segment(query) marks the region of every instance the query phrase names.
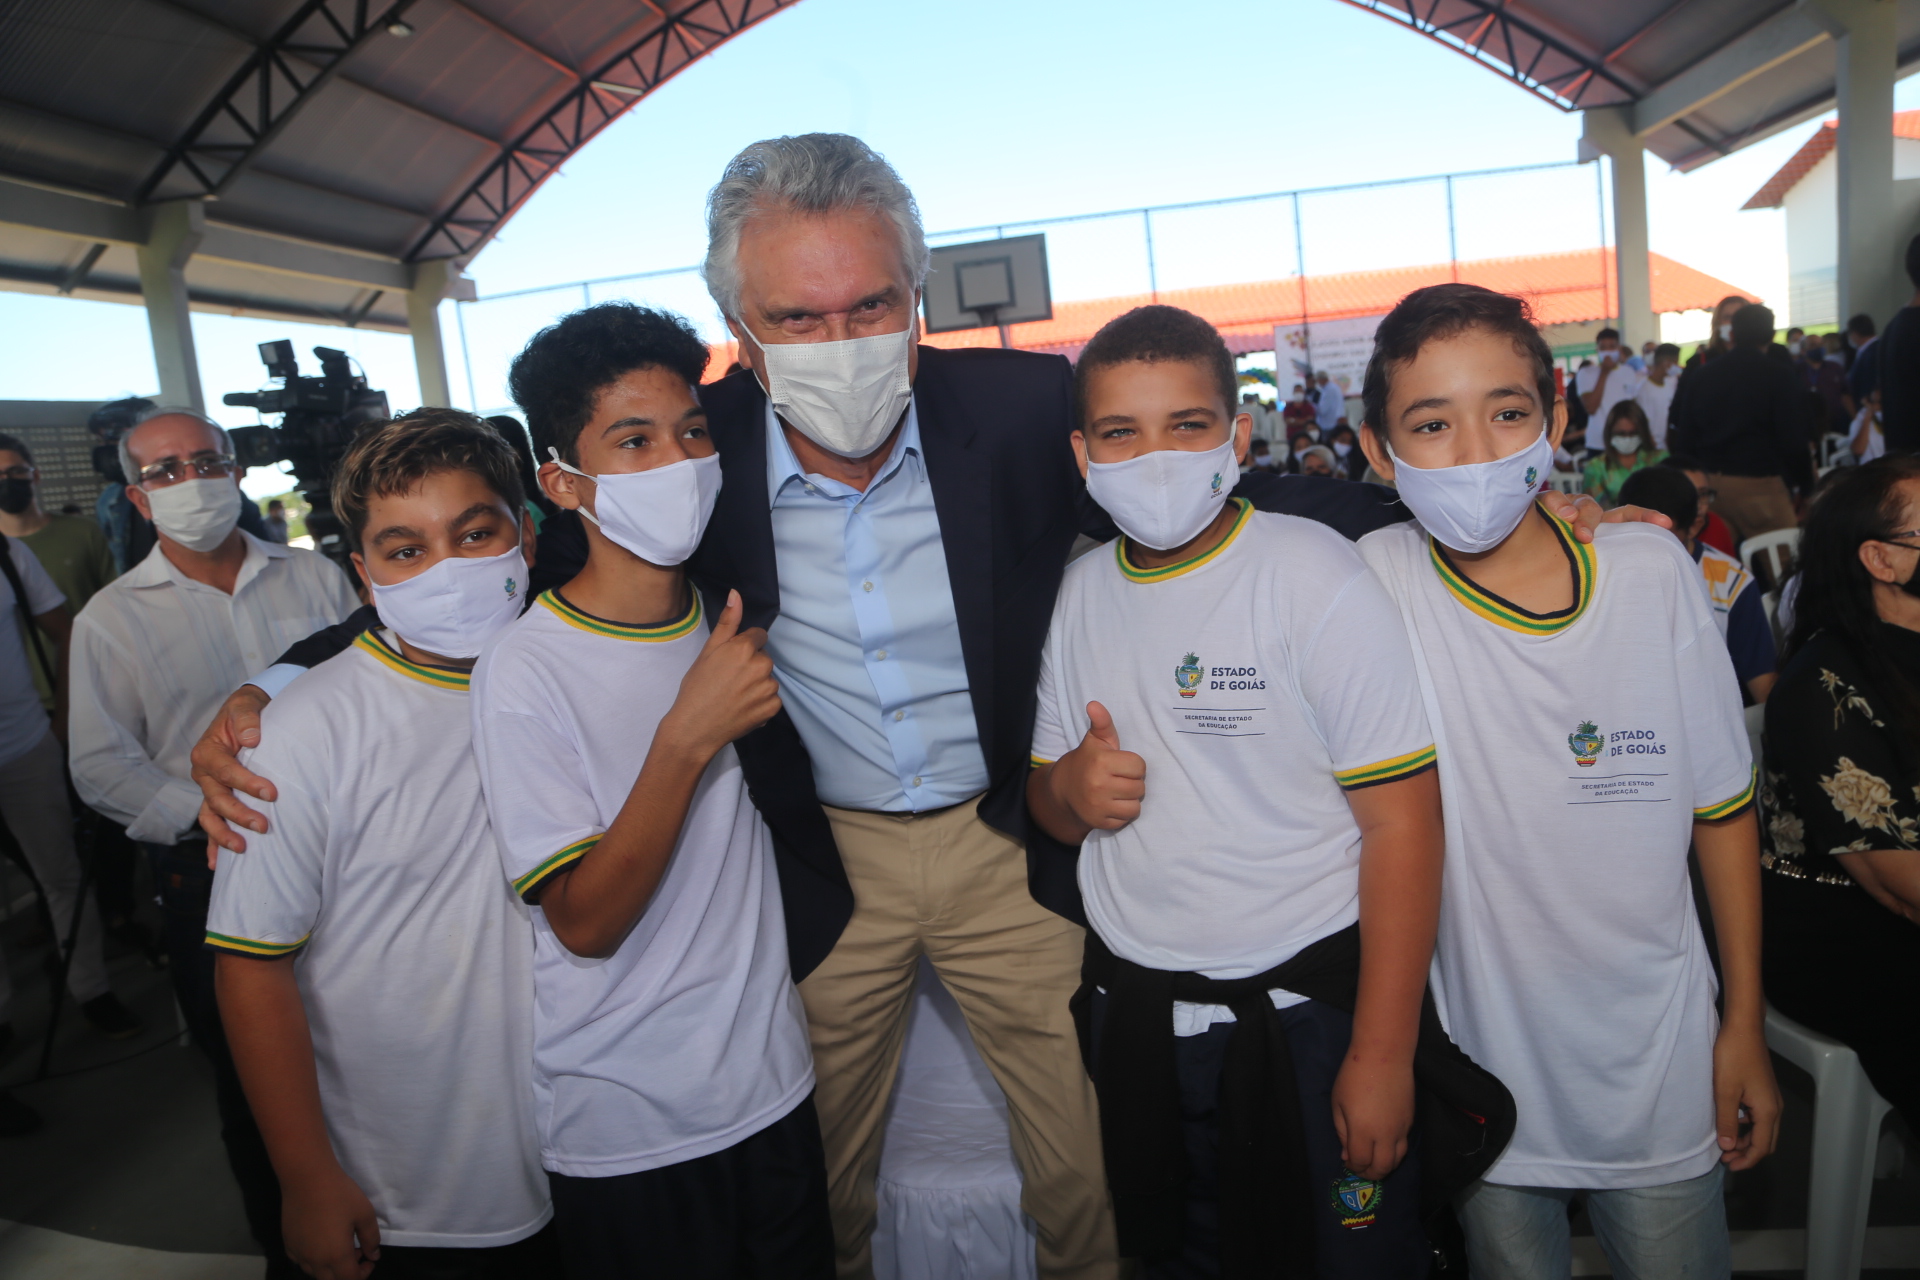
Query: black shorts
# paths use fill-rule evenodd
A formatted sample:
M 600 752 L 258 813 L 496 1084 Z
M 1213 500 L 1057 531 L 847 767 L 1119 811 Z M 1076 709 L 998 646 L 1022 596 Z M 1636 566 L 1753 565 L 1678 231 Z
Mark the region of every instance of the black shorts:
M 548 1174 L 568 1280 L 834 1280 L 834 1253 L 822 1142 L 811 1095 L 786 1116 L 731 1147 L 703 1157 L 642 1172 L 604 1178 Z
M 497 1247 L 465 1248 L 410 1246 L 382 1246 L 380 1258 L 367 1280 L 563 1280 L 556 1232 L 551 1221 L 536 1234 L 511 1244 Z

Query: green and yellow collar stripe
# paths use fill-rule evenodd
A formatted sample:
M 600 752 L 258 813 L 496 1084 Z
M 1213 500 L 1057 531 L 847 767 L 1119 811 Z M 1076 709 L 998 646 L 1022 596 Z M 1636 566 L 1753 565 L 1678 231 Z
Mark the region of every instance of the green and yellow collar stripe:
M 1736 795 L 1718 804 L 1694 810 L 1694 817 L 1698 820 L 1714 821 L 1733 816 L 1753 802 L 1756 788 L 1757 774 L 1756 770 L 1745 789 Z
M 1334 773 L 1335 779 L 1341 789 L 1349 791 L 1402 780 L 1413 776 L 1435 766 L 1438 752 L 1433 744 L 1414 751 L 1386 760 Z
M 1121 572 L 1128 580 L 1139 583 L 1156 583 L 1177 577 L 1202 567 L 1225 552 L 1249 521 L 1253 508 L 1245 499 L 1231 498 L 1228 500 L 1238 508 L 1238 515 L 1221 542 L 1210 550 L 1178 563 L 1151 570 L 1138 568 L 1131 562 L 1127 553 L 1128 540 L 1123 536 L 1115 540 L 1116 560 Z
M 1030 767 L 1035 768 L 1043 767 L 1048 765 L 1055 764 L 1054 760 L 1041 757 L 1036 754 L 1030 754 Z
M 305 946 L 311 936 L 310 932 L 295 942 L 283 944 L 256 940 L 207 931 L 204 940 L 206 946 L 211 949 L 260 958 L 275 958 L 291 954 Z
M 422 665 L 406 659 L 372 632 L 363 630 L 355 639 L 353 645 L 368 653 L 394 671 L 432 686 L 460 691 L 468 691 L 470 687 L 470 675 L 466 672 Z
M 512 882 L 514 892 L 524 900 L 532 901 L 532 895 L 555 875 L 579 860 L 601 840 L 602 833 L 571 844 L 546 859 L 530 871 Z M 547 592 L 542 599 L 553 593 Z
M 1597 570 L 1593 548 L 1574 539 L 1568 526 L 1538 507 L 1534 509 L 1549 522 L 1567 557 L 1575 581 L 1575 603 L 1568 609 L 1546 614 L 1533 614 L 1472 583 L 1452 562 L 1445 550 L 1429 536 L 1430 558 L 1434 568 L 1451 594 L 1468 610 L 1494 624 L 1525 635 L 1550 636 L 1568 628 L 1582 616 L 1592 598 Z
M 700 622 L 702 611 L 699 593 L 693 590 L 690 609 L 685 616 L 674 622 L 655 627 L 638 627 L 615 623 L 587 614 L 565 601 L 557 590 L 550 589 L 540 595 L 537 600 L 562 620 L 581 630 L 611 638 L 645 642 L 663 642 L 680 638 L 692 632 Z

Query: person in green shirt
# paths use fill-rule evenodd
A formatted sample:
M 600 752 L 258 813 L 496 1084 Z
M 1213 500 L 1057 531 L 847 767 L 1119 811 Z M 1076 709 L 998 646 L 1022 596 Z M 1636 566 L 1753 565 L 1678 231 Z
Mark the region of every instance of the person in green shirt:
M 1604 432 L 1605 446 L 1600 456 L 1590 459 L 1584 469 L 1584 492 L 1609 509 L 1619 504 L 1619 493 L 1628 476 L 1640 469 L 1660 463 L 1668 454 L 1656 447 L 1649 422 L 1641 405 L 1631 400 L 1622 400 L 1609 410 Z
M 0 432 L 0 534 L 21 540 L 36 556 L 65 597 L 68 616 L 76 616 L 95 593 L 118 574 L 104 530 L 90 518 L 46 513 L 39 504 L 37 471 L 29 447 L 17 437 Z M 33 673 L 36 687 L 44 703 L 52 709 L 52 691 L 37 666 Z

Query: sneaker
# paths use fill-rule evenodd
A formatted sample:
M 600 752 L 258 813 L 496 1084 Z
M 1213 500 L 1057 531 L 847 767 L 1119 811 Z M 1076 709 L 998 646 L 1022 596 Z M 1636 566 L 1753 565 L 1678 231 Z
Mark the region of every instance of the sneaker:
M 139 1035 L 143 1024 L 110 992 L 83 1003 L 79 1007 L 82 1014 L 95 1030 L 113 1039 L 127 1039 Z
M 38 1112 L 20 1101 L 8 1090 L 0 1090 L 0 1137 L 17 1137 L 33 1133 L 42 1126 L 42 1118 Z

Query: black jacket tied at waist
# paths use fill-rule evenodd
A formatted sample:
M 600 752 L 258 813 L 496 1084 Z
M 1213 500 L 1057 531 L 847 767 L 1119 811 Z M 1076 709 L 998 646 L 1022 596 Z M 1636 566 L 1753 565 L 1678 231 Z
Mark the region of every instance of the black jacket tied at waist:
M 1178 1254 L 1184 1229 L 1189 1174 L 1180 1111 L 1172 1019 L 1174 1001 L 1226 1005 L 1237 1020 L 1228 1044 L 1220 1094 L 1221 1274 L 1229 1280 L 1312 1277 L 1316 1190 L 1310 1184 L 1305 1136 L 1290 1046 L 1267 991 L 1281 988 L 1352 1013 L 1360 974 L 1358 925 L 1316 941 L 1280 966 L 1247 978 L 1227 980 L 1147 968 L 1114 956 L 1089 929 L 1080 988 L 1073 1001 L 1083 1052 L 1099 1098 L 1105 1157 L 1122 1255 L 1157 1260 Z M 1424 999 L 1414 1064 L 1424 1212 L 1429 1216 L 1489 1168 L 1513 1135 L 1516 1107 L 1506 1088 L 1453 1044 L 1441 1026 L 1430 994 Z M 1096 985 L 1108 995 L 1099 1045 L 1092 1044 L 1091 997 Z

